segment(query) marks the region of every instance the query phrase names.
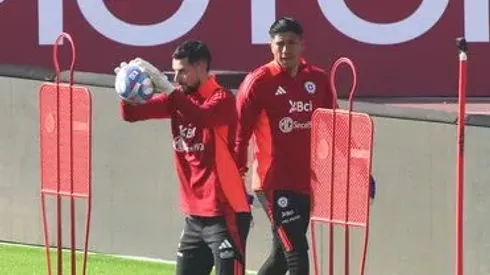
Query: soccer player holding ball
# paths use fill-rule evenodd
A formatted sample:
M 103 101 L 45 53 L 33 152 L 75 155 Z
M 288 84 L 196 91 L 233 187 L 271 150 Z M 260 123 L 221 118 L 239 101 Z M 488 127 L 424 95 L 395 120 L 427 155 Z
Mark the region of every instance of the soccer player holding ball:
M 310 189 L 310 139 L 311 117 L 314 110 L 318 108 L 332 108 L 335 104 L 325 71 L 306 62 L 302 57 L 304 47 L 303 30 L 298 21 L 284 16 L 271 25 L 269 32 L 271 39 L 270 47 L 273 55 L 273 60 L 249 73 L 239 88 L 237 96 L 237 106 L 239 117 L 235 151 L 240 172 L 244 178 L 247 171 L 247 153 L 251 137 L 253 136 L 254 158 L 252 186 L 271 222 L 273 232 L 272 251 L 258 272 L 259 275 L 284 275 L 288 270 L 290 275 L 302 275 L 309 274 L 309 263 L 307 233 L 310 217 L 311 198 Z M 370 195 L 374 196 L 374 187 Z
M 179 85 L 175 86 L 157 68 L 145 60 L 137 58 L 115 69 L 118 81 L 125 81 L 126 84 L 116 83 L 116 89 L 119 95 L 125 99 L 121 101 L 122 116 L 125 121 L 132 122 L 154 119 L 171 119 L 171 124 L 178 176 L 180 183 L 181 209 L 186 214 L 184 228 L 179 244 L 177 255 L 177 275 L 208 275 L 215 265 L 217 275 L 245 275 L 245 247 L 252 217 L 247 193 L 233 157 L 233 151 L 237 122 L 236 102 L 233 94 L 219 85 L 209 70 L 211 59 L 211 53 L 203 42 L 193 40 L 185 42 L 176 49 L 172 56 L 172 66 L 175 73 L 175 82 Z M 161 92 L 147 100 L 142 100 L 140 96 L 129 95 L 128 90 L 140 90 L 140 84 L 144 86 L 145 73 L 150 78 L 155 90 Z M 134 81 L 126 81 L 125 72 L 134 71 L 134 67 L 141 69 L 132 75 Z M 141 75 L 142 80 L 134 75 Z

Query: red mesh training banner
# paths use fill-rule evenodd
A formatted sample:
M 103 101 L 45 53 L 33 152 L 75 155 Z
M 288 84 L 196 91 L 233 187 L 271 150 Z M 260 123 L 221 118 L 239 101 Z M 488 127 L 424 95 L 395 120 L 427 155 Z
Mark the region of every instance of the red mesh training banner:
M 311 155 L 312 159 L 312 191 L 313 199 L 312 218 L 328 222 L 365 226 L 368 220 L 369 202 L 369 182 L 371 162 L 373 133 L 373 123 L 370 117 L 366 114 L 351 112 L 351 125 L 349 134 L 349 111 L 339 110 L 319 109 L 314 112 L 312 120 Z
M 90 182 L 90 156 L 91 152 L 90 148 L 91 128 L 91 99 L 89 90 L 87 88 L 63 84 L 55 85 L 57 84 L 46 83 L 41 87 L 40 94 L 40 117 L 41 163 L 41 179 L 43 192 L 52 193 L 58 193 L 57 186 L 59 181 L 59 193 L 63 195 L 70 195 L 71 191 L 70 185 L 73 175 L 73 194 L 76 196 L 87 196 L 89 192 Z M 70 93 L 72 93 L 72 100 L 70 103 Z M 70 136 L 70 122 L 72 131 Z M 72 147 L 72 154 L 70 154 L 70 147 Z M 59 94 L 59 106 L 57 102 Z M 60 179 L 58 180 L 58 171 Z

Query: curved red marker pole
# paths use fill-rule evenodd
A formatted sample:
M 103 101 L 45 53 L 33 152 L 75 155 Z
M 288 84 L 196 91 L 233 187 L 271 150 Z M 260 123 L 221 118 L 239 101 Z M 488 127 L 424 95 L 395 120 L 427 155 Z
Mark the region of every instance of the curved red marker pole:
M 69 85 L 72 86 L 73 84 L 73 80 L 74 66 L 76 62 L 76 48 L 74 42 L 72 38 L 69 34 L 65 33 L 61 33 L 57 38 L 54 45 L 53 50 L 53 59 L 54 65 L 56 72 L 56 84 L 58 84 L 59 83 L 60 69 L 58 58 L 58 46 L 60 42 L 63 38 L 66 38 L 70 43 L 71 48 L 72 52 L 72 61 L 70 65 Z
M 353 77 L 352 86 L 349 95 L 349 105 L 348 128 L 348 148 L 351 148 L 351 114 L 353 106 L 353 100 L 357 84 L 357 73 L 356 68 L 352 60 L 346 57 L 340 57 L 333 65 L 330 74 L 330 84 L 333 96 L 333 110 L 334 112 L 332 126 L 332 148 L 335 148 L 335 143 L 336 117 L 335 113 L 337 106 L 336 106 L 338 97 L 335 82 L 335 77 L 340 65 L 345 64 L 350 67 Z M 344 239 L 345 241 L 345 274 L 349 274 L 349 230 L 348 226 L 349 216 L 349 197 L 350 175 L 350 156 L 351 150 L 347 150 L 347 175 L 345 209 Z M 333 275 L 334 271 L 333 267 L 334 257 L 333 244 L 334 240 L 333 235 L 333 223 L 330 223 L 329 228 L 329 274 Z M 333 195 L 334 191 L 334 169 L 335 167 L 334 162 L 334 153 L 331 154 L 331 174 L 330 189 Z M 333 209 L 333 198 L 330 201 L 330 210 Z M 332 215 L 333 211 L 331 210 L 329 219 L 332 220 Z
M 54 44 L 53 51 L 53 60 L 56 73 L 56 77 L 55 81 L 56 85 L 57 103 L 57 114 L 60 115 L 60 108 L 59 104 L 60 94 L 59 96 L 60 68 L 58 58 L 58 46 L 61 40 L 64 38 L 70 42 L 72 53 L 72 59 L 70 67 L 69 82 L 69 109 L 70 117 L 69 121 L 70 159 L 70 194 L 71 236 L 71 271 L 72 275 L 76 275 L 75 234 L 75 204 L 73 194 L 73 151 L 72 122 L 73 110 L 72 106 L 73 102 L 72 97 L 72 91 L 74 67 L 76 60 L 76 50 L 74 42 L 71 36 L 66 33 L 61 33 L 57 38 Z M 62 274 L 62 264 L 63 260 L 62 255 L 62 225 L 61 204 L 60 185 L 61 181 L 60 176 L 60 151 L 58 145 L 57 156 L 57 216 L 57 244 L 58 248 L 57 252 L 58 274 Z M 60 133 L 58 129 L 57 134 L 57 139 L 59 143 Z M 58 118 L 56 127 L 59 129 L 59 120 Z
M 464 147 L 465 125 L 466 109 L 465 111 L 466 101 L 466 80 L 467 58 L 467 44 L 465 38 L 457 38 L 457 47 L 459 51 L 459 71 L 458 94 L 458 102 L 459 106 L 458 115 L 457 140 L 457 156 L 456 179 L 456 236 L 455 275 L 463 275 L 463 221 L 464 185 Z
M 334 99 L 336 103 L 338 97 L 337 94 L 335 83 L 335 76 L 339 68 L 342 64 L 344 64 L 348 65 L 351 70 L 353 76 L 353 80 L 351 89 L 349 95 L 349 112 L 353 111 L 352 110 L 352 105 L 355 92 L 357 85 L 357 71 L 355 66 L 352 60 L 346 57 L 341 57 L 333 64 L 330 75 L 330 85 L 335 98 Z

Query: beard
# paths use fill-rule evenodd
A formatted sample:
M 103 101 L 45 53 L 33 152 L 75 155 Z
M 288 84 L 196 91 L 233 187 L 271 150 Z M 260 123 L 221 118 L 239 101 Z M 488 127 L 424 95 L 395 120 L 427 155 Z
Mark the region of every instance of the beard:
M 200 83 L 198 80 L 195 84 L 191 85 L 180 84 L 183 89 L 184 94 L 189 95 L 195 93 L 198 89 L 200 85 Z

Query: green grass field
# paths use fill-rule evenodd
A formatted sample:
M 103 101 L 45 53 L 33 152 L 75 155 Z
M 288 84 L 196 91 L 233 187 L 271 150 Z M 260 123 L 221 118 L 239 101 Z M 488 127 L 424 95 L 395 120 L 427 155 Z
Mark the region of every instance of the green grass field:
M 88 255 L 87 275 L 174 275 L 174 265 L 155 261 L 149 261 L 129 259 L 120 257 L 100 254 L 91 254 Z M 43 275 L 48 274 L 46 264 L 45 249 L 42 247 L 17 245 L 0 243 L 0 275 Z M 70 275 L 70 251 L 65 250 L 63 254 L 63 274 Z M 52 250 L 51 255 L 52 275 L 56 274 L 57 259 L 56 250 Z M 83 254 L 77 252 L 77 274 L 82 274 L 81 272 L 83 261 Z
M 171 264 L 166 264 L 159 262 L 142 261 L 98 254 L 88 254 L 87 274 L 104 275 L 150 275 L 154 274 L 163 275 L 174 275 L 174 266 Z M 43 275 L 47 274 L 45 251 L 43 247 L 33 247 L 4 244 L 0 244 L 0 274 L 19 275 Z M 63 274 L 70 274 L 70 251 L 64 251 L 63 256 Z M 77 274 L 81 274 L 83 254 L 77 253 Z M 56 274 L 56 252 L 54 249 L 51 254 L 53 274 Z

